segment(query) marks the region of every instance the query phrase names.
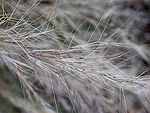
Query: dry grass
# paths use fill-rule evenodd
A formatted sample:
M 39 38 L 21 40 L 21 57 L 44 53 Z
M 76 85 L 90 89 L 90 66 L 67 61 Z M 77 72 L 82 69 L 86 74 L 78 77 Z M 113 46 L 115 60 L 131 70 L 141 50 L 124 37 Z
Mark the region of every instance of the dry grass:
M 141 76 L 149 70 L 148 68 L 139 74 L 138 72 L 141 61 L 138 56 L 142 56 L 149 63 L 149 53 L 147 45 L 140 45 L 130 40 L 127 36 L 128 35 L 123 28 L 133 21 L 131 20 L 139 13 L 135 7 L 134 16 L 130 15 L 124 20 L 119 20 L 116 24 L 113 19 L 115 18 L 109 10 L 113 5 L 113 3 L 109 1 L 99 0 L 87 0 L 83 1 L 79 0 L 47 1 L 41 2 L 38 0 L 28 0 L 22 1 L 12 0 L 1 1 L 0 36 L 0 57 L 5 64 L 18 78 L 21 84 L 21 87 L 26 98 L 20 98 L 11 94 L 8 95 L 7 89 L 0 92 L 0 95 L 10 101 L 15 106 L 21 109 L 25 112 L 38 113 L 54 113 L 52 112 L 61 113 L 118 113 L 116 112 L 129 113 L 141 112 L 143 113 L 150 112 L 149 105 L 150 81 L 148 76 Z M 6 11 L 8 7 L 10 10 Z M 42 111 L 38 111 L 39 108 Z

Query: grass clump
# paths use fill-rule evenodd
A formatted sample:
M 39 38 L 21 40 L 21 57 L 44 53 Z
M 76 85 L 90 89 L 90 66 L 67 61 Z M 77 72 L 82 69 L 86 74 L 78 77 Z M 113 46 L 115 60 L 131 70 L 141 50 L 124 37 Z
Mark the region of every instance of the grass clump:
M 16 82 L 17 83 L 16 87 L 20 87 L 12 91 L 21 92 L 22 97 L 12 93 L 5 95 L 12 90 L 5 88 L 0 95 L 11 103 L 14 109 L 16 107 L 20 109 L 24 112 L 38 113 L 113 113 L 122 112 L 127 113 L 142 112 L 144 113 L 149 112 L 149 76 L 141 76 L 150 69 L 148 69 L 139 74 L 138 72 L 141 60 L 138 58 L 141 54 L 146 60 L 148 52 L 147 48 L 134 43 L 128 39 L 126 35 L 122 35 L 123 29 L 130 21 L 133 17 L 127 17 L 126 21 L 118 17 L 117 19 L 121 19 L 116 24 L 113 20 L 116 16 L 112 16 L 109 10 L 113 5 L 111 1 L 95 0 L 92 1 L 88 0 L 81 1 L 65 0 L 61 1 L 33 0 L 18 1 L 2 0 L 1 5 L 0 42 L 0 57 L 2 61 L 17 78 L 17 80 L 13 79 L 10 83 Z M 7 87 L 4 82 L 10 79 L 8 74 L 3 79 L 4 73 L 1 78 L 2 80 L 2 86 Z M 7 7 L 11 8 L 8 13 Z M 122 24 L 118 24 L 122 21 Z

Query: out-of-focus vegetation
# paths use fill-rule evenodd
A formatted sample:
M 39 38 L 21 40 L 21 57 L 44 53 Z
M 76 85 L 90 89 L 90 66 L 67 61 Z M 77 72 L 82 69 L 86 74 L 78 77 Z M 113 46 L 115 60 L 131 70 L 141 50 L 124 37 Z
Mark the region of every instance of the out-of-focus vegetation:
M 150 83 L 149 72 L 150 54 L 149 50 L 150 16 L 150 12 L 149 1 L 145 0 L 62 0 L 0 0 L 0 61 L 1 65 L 0 72 L 0 113 L 149 113 L 150 99 Z

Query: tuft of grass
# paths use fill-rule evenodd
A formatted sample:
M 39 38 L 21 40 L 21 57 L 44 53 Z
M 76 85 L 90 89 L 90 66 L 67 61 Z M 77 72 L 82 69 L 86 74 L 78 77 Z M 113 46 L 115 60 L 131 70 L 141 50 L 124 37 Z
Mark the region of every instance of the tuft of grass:
M 149 70 L 149 68 L 138 75 L 138 72 L 141 61 L 138 57 L 141 55 L 146 61 L 149 61 L 148 57 L 149 53 L 147 46 L 143 45 L 137 44 L 130 40 L 131 35 L 126 35 L 126 33 L 123 29 L 128 26 L 134 16 L 136 17 L 136 13 L 132 16 L 128 16 L 125 21 L 122 16 L 118 17 L 114 16 L 110 10 L 110 9 L 115 3 L 114 1 L 96 0 L 75 0 L 50 1 L 44 0 L 23 0 L 25 1 L 17 0 L 1 0 L 0 33 L 0 57 L 4 63 L 14 75 L 17 79 L 10 80 L 10 83 L 7 90 L 7 86 L 5 83 L 13 76 L 8 74 L 1 76 L 1 81 L 4 91 L 1 91 L 0 96 L 11 103 L 11 108 L 13 105 L 13 109 L 20 108 L 23 112 L 40 113 L 108 113 L 123 112 L 127 113 L 140 112 L 144 113 L 149 112 L 149 94 L 150 82 L 148 76 L 141 76 Z M 17 93 L 8 93 L 6 92 L 12 92 L 11 88 Z M 9 86 L 13 81 L 16 85 Z M 21 92 L 22 97 L 16 95 Z M 11 9 L 7 12 L 7 7 Z M 117 17 L 117 21 L 113 20 Z

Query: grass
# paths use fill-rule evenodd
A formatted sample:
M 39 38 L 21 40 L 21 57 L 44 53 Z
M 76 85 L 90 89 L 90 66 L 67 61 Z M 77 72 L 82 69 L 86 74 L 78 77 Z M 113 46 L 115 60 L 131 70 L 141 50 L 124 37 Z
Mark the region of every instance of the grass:
M 0 35 L 0 55 L 1 61 L 11 72 L 2 70 L 1 81 L 1 86 L 4 90 L 1 91 L 0 96 L 5 103 L 10 102 L 9 103 L 10 112 L 17 112 L 34 113 L 117 113 L 121 112 L 123 113 L 150 112 L 149 107 L 149 76 L 142 76 L 149 71 L 149 66 L 145 69 L 143 61 L 149 62 L 149 49 L 147 45 L 138 41 L 131 41 L 132 33 L 129 32 L 127 27 L 134 23 L 133 19 L 140 13 L 136 8 L 133 15 L 126 16 L 115 15 L 116 10 L 110 11 L 115 7 L 119 7 L 113 2 L 101 0 L 83 0 L 85 1 L 77 0 L 50 1 L 32 0 L 19 1 L 1 0 Z M 5 110 L 5 104 L 0 109 Z M 140 68 L 142 72 L 138 72 Z M 10 84 L 6 84 L 10 80 Z M 17 94 L 21 92 L 21 96 Z M 15 77 L 16 79 L 10 78 Z

